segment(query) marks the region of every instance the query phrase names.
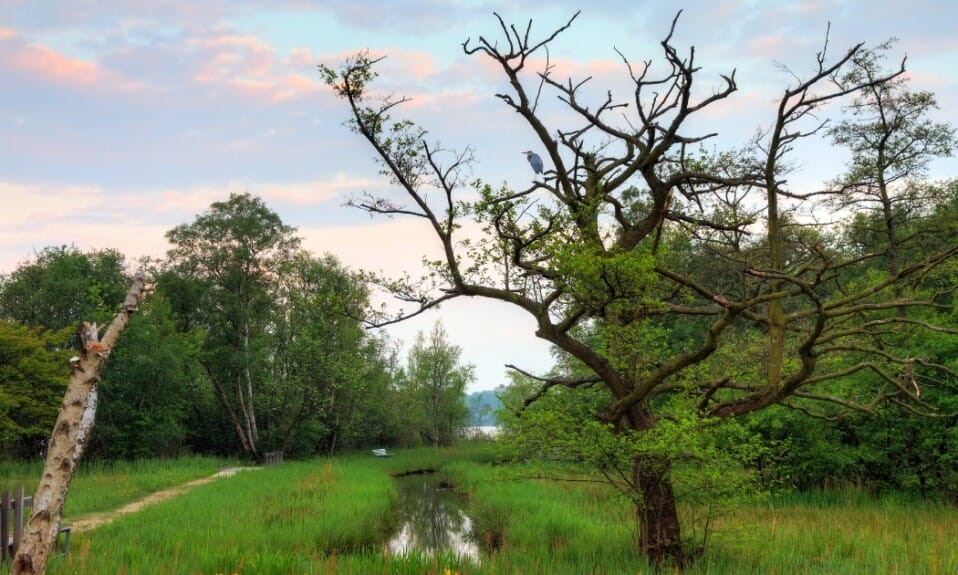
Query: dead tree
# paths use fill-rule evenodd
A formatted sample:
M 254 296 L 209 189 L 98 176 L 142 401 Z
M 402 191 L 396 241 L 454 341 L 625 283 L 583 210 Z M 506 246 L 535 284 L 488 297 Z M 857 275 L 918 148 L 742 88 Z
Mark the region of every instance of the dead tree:
M 121 309 L 111 322 L 101 340 L 95 324 L 84 322 L 79 332 L 80 352 L 70 360 L 71 365 L 70 380 L 50 440 L 43 472 L 33 500 L 32 514 L 27 524 L 24 535 L 13 561 L 11 575 L 33 575 L 45 573 L 48 558 L 55 544 L 60 525 L 61 514 L 74 473 L 88 442 L 93 429 L 98 398 L 97 387 L 101 372 L 120 334 L 148 291 L 148 286 L 144 275 L 139 271 L 133 279 Z

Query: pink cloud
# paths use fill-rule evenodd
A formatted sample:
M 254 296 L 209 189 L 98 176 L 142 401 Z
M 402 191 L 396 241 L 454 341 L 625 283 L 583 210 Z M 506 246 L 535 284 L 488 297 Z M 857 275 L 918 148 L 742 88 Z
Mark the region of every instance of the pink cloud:
M 191 41 L 193 49 L 200 52 L 204 61 L 192 77 L 196 83 L 213 87 L 222 87 L 239 94 L 270 103 L 277 103 L 300 98 L 313 94 L 323 88 L 318 78 L 311 78 L 306 75 L 307 70 L 314 69 L 319 59 L 314 57 L 308 48 L 295 48 L 284 58 L 278 57 L 276 51 L 266 42 L 254 36 L 231 34 Z
M 767 59 L 773 59 L 782 56 L 784 43 L 781 36 L 769 35 L 763 35 L 753 38 L 749 43 L 749 52 L 753 57 L 757 56 Z
M 332 179 L 311 181 L 298 183 L 267 184 L 253 186 L 249 188 L 269 202 L 273 201 L 301 205 L 315 205 L 346 196 L 350 194 L 384 186 L 385 180 L 374 178 L 358 178 L 348 176 L 344 173 L 337 173 Z
M 15 230 L 69 218 L 80 212 L 92 211 L 105 204 L 105 200 L 102 190 L 89 186 L 49 186 L 21 184 L 0 180 L 0 228 L 6 236 Z
M 39 76 L 56 83 L 78 86 L 88 86 L 93 84 L 103 75 L 96 65 L 82 60 L 71 58 L 51 50 L 41 45 L 31 44 L 6 55 L 6 65 L 24 74 Z
M 269 204 L 308 206 L 336 200 L 353 192 L 382 187 L 385 181 L 378 178 L 354 178 L 342 172 L 327 179 L 298 182 L 228 182 L 221 185 L 197 186 L 182 189 L 140 190 L 122 194 L 109 193 L 100 187 L 84 185 L 42 185 L 0 181 L 0 236 L 4 240 L 0 246 L 0 271 L 10 271 L 33 252 L 51 245 L 74 244 L 83 249 L 117 248 L 131 259 L 146 255 L 160 256 L 169 248 L 164 235 L 172 226 L 170 219 L 186 221 L 207 210 L 212 203 L 226 199 L 230 193 L 250 192 L 262 197 Z
M 819 0 L 805 0 L 797 5 L 796 11 L 803 15 L 818 15 L 827 13 L 827 7 L 825 3 Z
M 142 88 L 142 84 L 130 81 L 102 68 L 97 64 L 63 54 L 38 43 L 26 43 L 19 34 L 13 30 L 0 28 L 0 70 L 5 68 L 19 74 L 59 85 L 76 88 L 115 89 L 129 90 Z
M 355 226 L 323 227 L 301 227 L 299 231 L 303 237 L 303 247 L 315 253 L 332 252 L 346 265 L 353 269 L 363 269 L 377 272 L 381 271 L 389 277 L 400 277 L 405 274 L 416 277 L 425 273 L 422 263 L 423 257 L 434 259 L 443 257 L 442 249 L 432 229 L 422 220 L 416 218 L 374 219 L 368 223 Z
M 583 79 L 589 76 L 626 75 L 627 71 L 625 65 L 619 60 L 606 59 L 583 62 L 564 58 L 553 58 L 549 61 L 552 68 L 551 75 L 557 79 L 573 78 L 573 82 L 577 78 Z M 545 60 L 533 59 L 526 62 L 537 74 L 544 68 Z
M 319 58 L 313 54 L 311 50 L 307 48 L 295 48 L 290 50 L 284 63 L 292 68 L 310 69 L 314 69 L 319 61 Z
M 374 49 L 365 51 L 369 58 L 374 59 L 385 58 L 377 67 L 385 82 L 392 78 L 402 78 L 404 82 L 431 78 L 438 73 L 435 56 L 427 52 L 407 50 L 395 47 L 389 47 L 382 49 Z M 324 64 L 337 69 L 341 63 L 356 56 L 361 50 L 349 50 L 331 54 L 326 54 L 314 59 L 312 66 Z M 302 58 L 305 54 L 299 53 L 298 57 Z

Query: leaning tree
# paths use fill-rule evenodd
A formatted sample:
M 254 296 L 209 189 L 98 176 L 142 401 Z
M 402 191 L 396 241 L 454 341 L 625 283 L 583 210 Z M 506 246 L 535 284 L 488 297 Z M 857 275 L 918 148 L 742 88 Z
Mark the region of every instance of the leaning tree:
M 572 25 L 577 15 L 542 39 L 534 39 L 531 22 L 522 30 L 496 16 L 502 38 L 464 42 L 464 53 L 492 59 L 509 86 L 495 96 L 524 122 L 540 142 L 549 169 L 526 189 L 496 188 L 468 178 L 473 151 L 448 151 L 426 139 L 426 131 L 409 121 L 391 119 L 406 97 L 377 98 L 372 87 L 380 61 L 362 53 L 337 68 L 319 67 L 326 82 L 350 107 L 352 129 L 370 142 L 386 175 L 405 193 L 407 203 L 367 194 L 350 203 L 373 214 L 415 216 L 432 230 L 443 251 L 424 281 L 389 281 L 382 284 L 414 307 L 381 323 L 396 321 L 462 296 L 483 297 L 513 305 L 536 320 L 535 334 L 587 365 L 588 377 L 540 378 L 542 387 L 601 385 L 610 396 L 609 407 L 597 415 L 613 432 L 637 437 L 657 427 L 659 401 L 672 393 L 692 394 L 700 417 L 727 418 L 785 402 L 812 411 L 805 403 L 819 402 L 867 412 L 888 401 L 931 412 L 920 389 L 945 368 L 881 345 L 882 335 L 898 329 L 942 329 L 894 310 L 936 305 L 948 293 L 928 286 L 929 271 L 957 254 L 958 246 L 922 255 L 882 273 L 859 274 L 871 257 L 841 250 L 823 234 L 799 233 L 799 208 L 823 208 L 818 196 L 790 188 L 785 177 L 798 142 L 823 129 L 822 113 L 836 104 L 901 77 L 904 67 L 871 77 L 849 72 L 875 52 L 861 43 L 834 57 L 825 47 L 816 56 L 811 74 L 792 74 L 762 134 L 734 153 L 705 152 L 700 144 L 716 135 L 696 130 L 708 121 L 704 112 L 737 92 L 736 74 L 723 75 L 710 92 L 698 89 L 694 48 L 682 54 L 672 42 L 678 15 L 661 44 L 663 64 L 636 63 L 617 51 L 631 86 L 625 98 L 608 91 L 595 100 L 586 92 L 590 79 L 557 78 L 549 59 L 549 46 Z M 637 550 L 654 562 L 686 563 L 667 456 L 637 452 L 629 469 L 637 526 Z M 642 341 L 643 327 L 650 318 L 696 318 L 699 330 L 685 347 L 651 362 Z M 694 369 L 731 345 L 733 331 L 763 342 L 760 378 Z M 681 234 L 698 250 L 710 253 L 717 273 L 703 274 L 686 266 L 668 248 L 670 234 Z M 538 106 L 553 95 L 567 112 L 544 114 Z M 852 387 L 841 382 L 844 376 L 863 373 Z M 600 344 L 588 336 L 597 327 L 605 334 Z

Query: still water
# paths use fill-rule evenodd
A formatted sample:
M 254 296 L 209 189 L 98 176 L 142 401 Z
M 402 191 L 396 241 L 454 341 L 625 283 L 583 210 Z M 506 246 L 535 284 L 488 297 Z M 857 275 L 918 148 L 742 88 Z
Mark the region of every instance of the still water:
M 471 539 L 471 521 L 464 511 L 465 499 L 457 493 L 436 472 L 403 476 L 395 479 L 400 498 L 399 527 L 387 544 L 390 553 L 401 554 L 409 552 L 430 555 L 449 553 L 479 561 L 479 548 Z

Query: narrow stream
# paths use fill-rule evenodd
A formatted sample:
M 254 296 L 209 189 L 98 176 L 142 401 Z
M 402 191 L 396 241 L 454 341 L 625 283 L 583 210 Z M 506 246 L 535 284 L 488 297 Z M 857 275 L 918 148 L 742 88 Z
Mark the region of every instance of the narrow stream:
M 428 555 L 450 552 L 458 556 L 479 561 L 479 547 L 470 539 L 471 521 L 464 511 L 465 500 L 435 473 L 424 473 L 402 476 L 395 479 L 400 497 L 399 523 L 396 531 L 386 545 L 390 553 L 401 554 L 416 552 Z

